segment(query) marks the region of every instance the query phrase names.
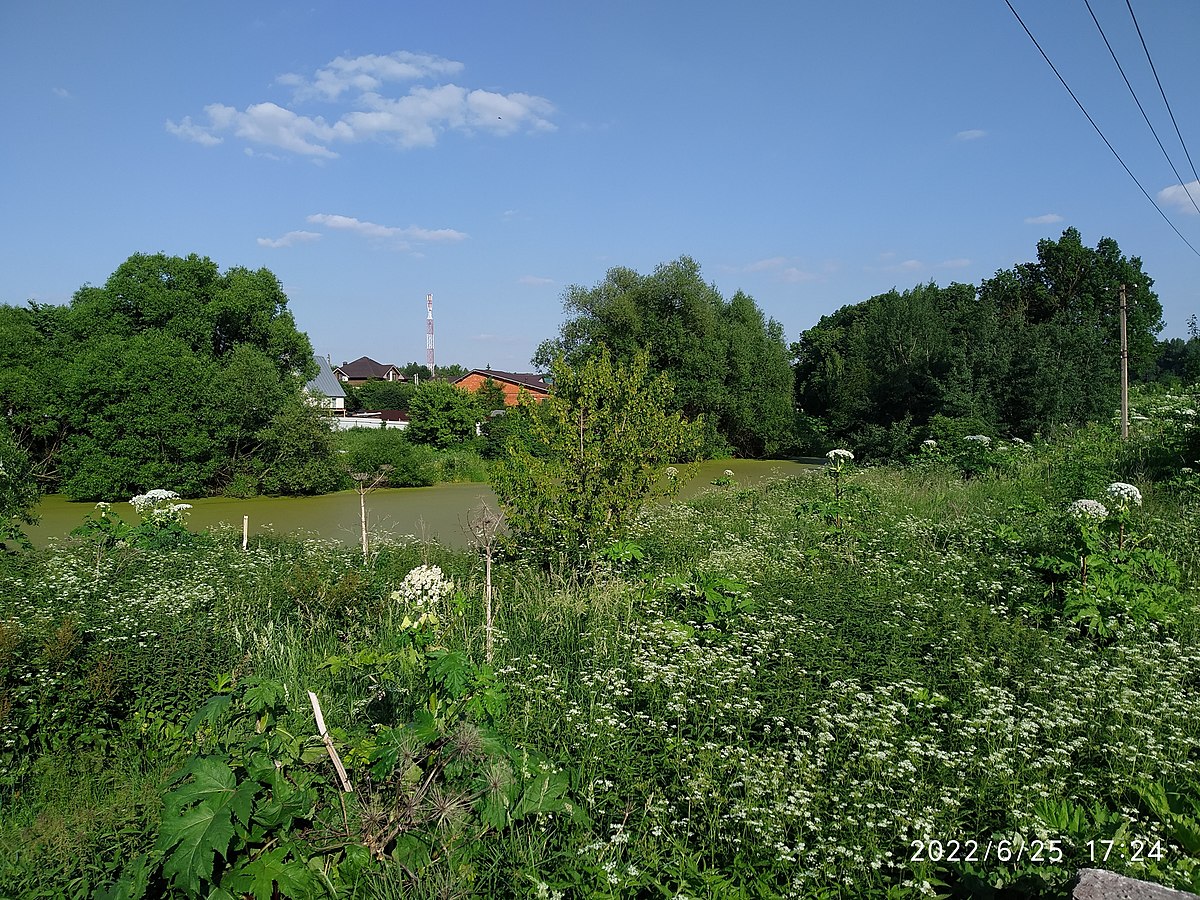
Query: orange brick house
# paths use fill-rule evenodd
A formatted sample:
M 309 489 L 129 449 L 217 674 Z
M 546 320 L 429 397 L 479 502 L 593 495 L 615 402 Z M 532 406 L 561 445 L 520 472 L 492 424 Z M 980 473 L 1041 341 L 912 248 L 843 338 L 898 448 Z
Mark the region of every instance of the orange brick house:
M 516 406 L 521 391 L 525 391 L 539 402 L 549 396 L 551 385 L 541 375 L 534 373 L 515 373 L 489 369 L 474 369 L 452 383 L 459 387 L 474 392 L 484 385 L 489 378 L 503 390 L 506 406 Z

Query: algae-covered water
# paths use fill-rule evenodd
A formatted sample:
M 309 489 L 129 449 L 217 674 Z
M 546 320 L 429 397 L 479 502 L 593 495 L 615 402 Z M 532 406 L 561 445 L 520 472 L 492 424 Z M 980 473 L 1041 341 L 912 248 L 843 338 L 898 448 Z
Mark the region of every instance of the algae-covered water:
M 187 525 L 197 531 L 225 524 L 240 530 L 244 516 L 248 516 L 251 535 L 266 532 L 317 537 L 354 544 L 359 541 L 359 496 L 353 490 L 311 497 L 202 498 L 185 500 L 193 505 Z M 395 538 L 410 534 L 455 548 L 467 545 L 466 521 L 468 511 L 484 501 L 496 506 L 495 496 L 485 483 L 448 483 L 430 487 L 382 489 L 371 492 L 367 498 L 370 532 Z M 699 463 L 679 493 L 685 499 L 712 488 L 711 481 L 731 469 L 738 485 L 746 486 L 767 480 L 795 475 L 811 466 L 800 461 L 712 460 Z M 35 545 L 44 546 L 52 540 L 64 538 L 95 508 L 93 503 L 72 502 L 57 494 L 44 497 L 38 506 L 39 524 L 25 529 Z M 137 519 L 129 504 L 114 504 L 115 511 L 130 522 Z

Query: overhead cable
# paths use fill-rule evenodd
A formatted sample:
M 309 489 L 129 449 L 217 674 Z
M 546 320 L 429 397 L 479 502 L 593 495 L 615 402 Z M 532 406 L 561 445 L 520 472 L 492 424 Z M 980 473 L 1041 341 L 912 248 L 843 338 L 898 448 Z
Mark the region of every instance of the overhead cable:
M 1009 0 L 1005 0 L 1006 4 L 1041 55 L 1089 122 L 1145 197 L 1168 225 L 1196 256 L 1200 258 L 1200 253 L 1165 214 L 1130 169 L 1080 101 L 1048 56 Z
M 1141 103 L 1100 23 L 1091 6 L 1089 0 L 1083 0 L 1096 26 L 1133 99 L 1175 176 L 1184 189 L 1194 208 L 1200 214 L 1200 206 L 1192 196 L 1174 163 L 1171 159 Z
M 1126 0 L 1126 4 L 1141 42 L 1149 64 L 1169 114 L 1179 140 L 1197 183 L 1200 184 L 1200 176 L 1197 172 L 1196 166 L 1189 153 L 1170 104 L 1167 98 L 1152 58 L 1132 7 L 1130 0 Z M 1185 183 L 1183 189 L 1188 190 Z

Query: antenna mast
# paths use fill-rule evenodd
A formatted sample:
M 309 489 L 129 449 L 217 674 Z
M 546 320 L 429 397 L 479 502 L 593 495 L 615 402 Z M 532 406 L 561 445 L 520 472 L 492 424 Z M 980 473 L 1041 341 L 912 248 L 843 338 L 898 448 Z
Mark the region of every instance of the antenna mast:
M 427 296 L 427 322 L 426 345 L 426 366 L 429 370 L 431 379 L 435 376 L 434 349 L 433 295 L 430 292 Z

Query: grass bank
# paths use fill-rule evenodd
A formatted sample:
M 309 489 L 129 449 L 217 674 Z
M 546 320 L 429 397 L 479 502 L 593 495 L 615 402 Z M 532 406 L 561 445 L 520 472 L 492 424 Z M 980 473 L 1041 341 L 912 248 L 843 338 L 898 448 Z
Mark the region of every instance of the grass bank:
M 647 507 L 630 538 L 586 576 L 552 577 L 510 559 L 496 564 L 490 662 L 482 558 L 415 542 L 383 546 L 368 562 L 339 544 L 260 538 L 243 554 L 233 533 L 201 536 L 161 550 L 67 546 L 6 560 L 1 589 L 9 604 L 0 638 L 0 804 L 0 884 L 19 897 L 98 896 L 124 875 L 127 896 L 200 896 L 218 886 L 232 894 L 368 897 L 776 897 L 1061 896 L 1078 866 L 1093 865 L 1196 891 L 1200 785 L 1200 630 L 1196 614 L 1200 544 L 1200 485 L 1194 473 L 1115 445 L 1103 428 L 1058 445 L 931 448 L 905 468 L 824 470 L 747 489 L 732 484 L 686 503 Z M 305 692 L 316 693 L 353 790 L 343 792 Z M 182 824 L 208 816 L 223 828 L 191 844 Z M 1104 520 L 1067 514 L 1076 499 L 1107 503 Z M 1108 484 L 1134 481 L 1143 502 L 1122 505 Z

